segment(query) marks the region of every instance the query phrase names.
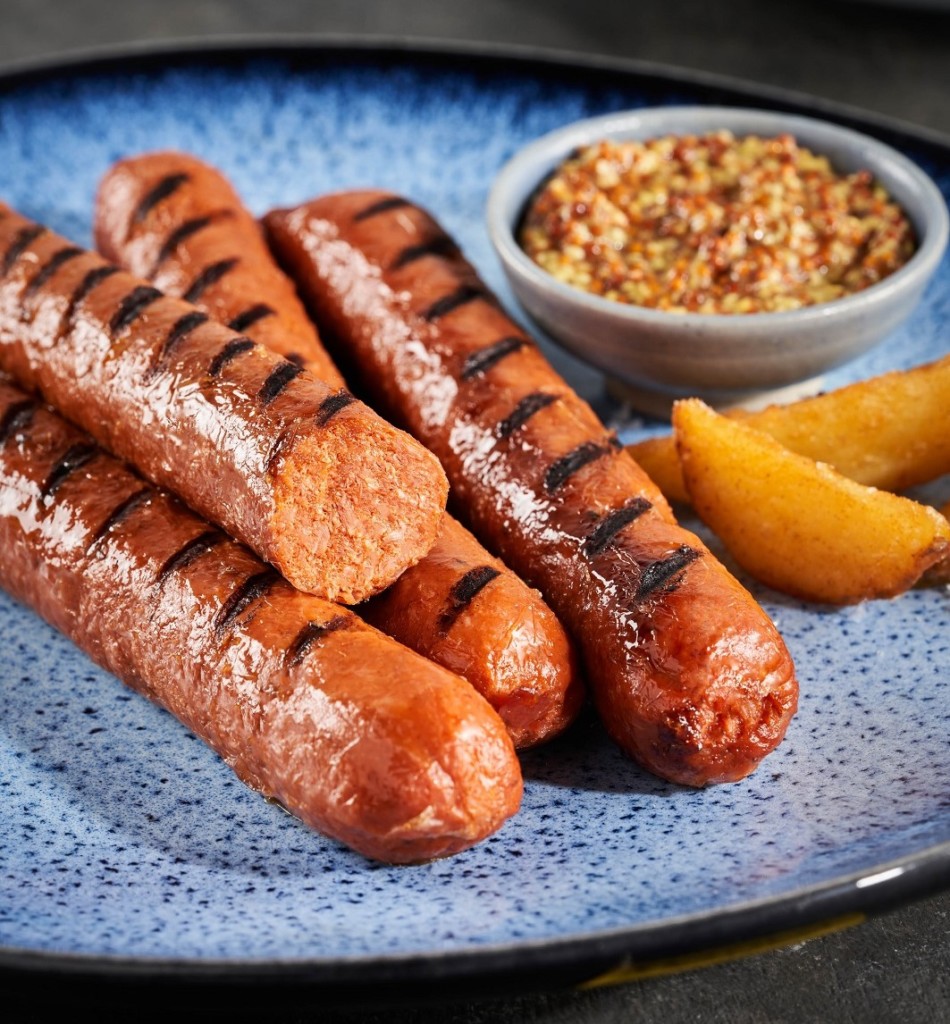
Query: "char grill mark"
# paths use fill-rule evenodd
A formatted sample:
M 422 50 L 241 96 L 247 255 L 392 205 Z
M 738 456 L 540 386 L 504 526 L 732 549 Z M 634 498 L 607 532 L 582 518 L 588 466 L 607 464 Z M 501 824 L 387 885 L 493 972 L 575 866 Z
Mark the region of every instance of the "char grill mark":
M 9 404 L 0 418 L 0 445 L 4 444 L 21 430 L 25 429 L 31 423 L 37 409 L 37 405 L 32 399 L 22 399 Z
M 474 568 L 463 575 L 455 584 L 450 591 L 448 604 L 440 615 L 438 625 L 440 634 L 446 634 L 460 615 L 469 605 L 476 596 L 492 581 L 500 575 L 499 569 L 487 565 Z
M 6 276 L 19 258 L 33 242 L 46 232 L 46 228 L 37 224 L 32 224 L 19 230 L 16 234 L 11 244 L 4 255 L 0 269 L 0 276 Z
M 608 443 L 585 442 L 580 445 L 553 463 L 545 473 L 544 484 L 546 491 L 553 493 L 559 489 L 578 471 L 589 464 L 617 450 L 620 445 L 614 437 Z
M 264 405 L 268 405 L 275 400 L 292 381 L 303 372 L 302 366 L 288 360 L 283 360 L 271 372 L 266 379 L 259 392 L 258 397 Z
M 71 446 L 57 461 L 50 470 L 40 489 L 40 494 L 43 499 L 52 497 L 59 488 L 71 474 L 85 465 L 100 453 L 100 449 L 94 444 L 84 442 L 80 442 Z
M 163 296 L 162 292 L 148 285 L 141 285 L 136 287 L 127 295 L 123 298 L 109 324 L 110 333 L 115 336 L 134 323 L 147 307 Z
M 340 615 L 334 617 L 325 623 L 308 622 L 299 632 L 286 651 L 284 661 L 286 668 L 292 668 L 301 663 L 312 648 L 324 639 L 328 634 L 349 628 L 354 623 L 354 615 Z
M 91 550 L 116 526 L 130 515 L 151 496 L 152 490 L 146 486 L 130 495 L 116 506 L 95 532 L 87 547 L 87 551 Z
M 487 297 L 484 287 L 471 284 L 462 284 L 455 291 L 437 300 L 420 314 L 421 318 L 429 322 L 435 322 L 460 307 L 477 299 L 482 299 Z
M 276 311 L 270 306 L 264 303 L 259 303 L 251 307 L 234 317 L 227 326 L 231 329 L 238 333 L 242 333 L 261 320 L 270 316 L 276 315 Z
M 324 398 L 316 412 L 315 419 L 319 426 L 326 426 L 332 418 L 344 408 L 356 401 L 354 397 L 344 388 Z
M 24 297 L 28 298 L 34 294 L 51 279 L 56 272 L 69 261 L 83 254 L 83 250 L 77 247 L 69 246 L 55 252 L 30 281 L 24 292 Z
M 110 264 L 105 264 L 89 271 L 83 278 L 71 296 L 63 319 L 63 325 L 61 333 L 71 329 L 79 306 L 92 291 L 96 287 L 106 279 L 119 272 L 119 268 Z
M 304 368 L 306 361 L 305 357 L 299 353 L 293 352 L 287 354 L 285 357 L 288 361 L 302 368 Z
M 507 356 L 524 348 L 528 343 L 526 339 L 515 336 L 508 336 L 466 357 L 460 377 L 464 381 L 468 381 L 482 375 Z
M 702 556 L 702 552 L 687 545 L 682 545 L 669 555 L 643 567 L 634 600 L 640 601 L 659 590 L 672 591 L 679 585 L 682 572 L 693 562 Z
M 276 570 L 268 568 L 249 577 L 233 591 L 219 610 L 214 622 L 214 632 L 219 636 L 226 632 L 249 607 L 260 599 L 282 578 Z
M 434 256 L 448 258 L 453 258 L 459 256 L 459 249 L 455 242 L 448 236 L 443 234 L 425 242 L 404 248 L 390 265 L 389 270 L 393 271 L 401 269 L 410 264 L 427 256 Z
M 211 287 L 227 275 L 240 261 L 237 256 L 219 261 L 208 266 L 197 276 L 182 297 L 185 301 L 193 303 L 197 302 L 207 289 Z
M 535 414 L 558 400 L 558 395 L 542 392 L 533 392 L 521 399 L 510 414 L 498 423 L 496 430 L 497 437 L 508 438 Z
M 392 210 L 403 208 L 409 205 L 408 201 L 404 198 L 395 196 L 391 196 L 377 201 L 371 204 L 363 210 L 355 214 L 353 218 L 354 222 L 359 222 Z
M 593 530 L 585 539 L 583 545 L 584 554 L 590 559 L 596 558 L 607 549 L 619 532 L 651 508 L 652 504 L 643 497 L 636 497 L 627 502 L 623 506 L 604 515 Z
M 190 334 L 196 329 L 209 321 L 209 315 L 197 310 L 186 314 L 179 318 L 173 326 L 157 351 L 149 371 L 149 376 L 155 374 L 165 366 L 175 348 Z
M 273 472 L 279 460 L 287 447 L 291 442 L 294 436 L 295 432 L 293 424 L 280 432 L 276 440 L 271 447 L 265 461 L 265 473 L 269 475 Z
M 241 337 L 236 337 L 227 342 L 211 361 L 208 368 L 208 375 L 215 378 L 221 373 L 225 366 L 239 356 L 256 347 L 256 343 L 249 338 Z
M 233 217 L 232 211 L 222 210 L 184 222 L 171 232 L 159 250 L 149 276 L 153 277 L 158 271 L 164 262 L 172 256 L 180 244 L 214 222 Z
M 218 530 L 211 529 L 203 533 L 189 541 L 166 560 L 157 573 L 156 581 L 160 586 L 171 575 L 189 566 L 196 561 L 203 555 L 226 540 L 226 536 Z
M 142 199 L 134 211 L 131 220 L 131 226 L 140 224 L 154 207 L 170 196 L 184 184 L 190 180 L 190 174 L 181 172 L 168 175 L 159 181 Z

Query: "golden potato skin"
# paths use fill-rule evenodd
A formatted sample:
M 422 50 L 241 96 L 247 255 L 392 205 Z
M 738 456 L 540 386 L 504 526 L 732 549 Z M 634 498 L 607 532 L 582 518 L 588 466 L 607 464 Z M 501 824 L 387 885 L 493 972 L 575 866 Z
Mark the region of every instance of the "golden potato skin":
M 634 459 L 654 482 L 668 500 L 672 502 L 689 503 L 689 497 L 681 469 L 674 436 L 670 434 L 648 438 L 630 445 L 626 448 Z
M 891 372 L 783 406 L 772 406 L 754 413 L 734 409 L 729 414 L 773 437 L 788 449 L 833 466 L 840 473 L 860 483 L 896 492 L 938 477 L 950 471 L 950 355 L 910 370 Z M 630 446 L 630 452 L 671 501 L 689 501 L 676 455 L 676 444 L 671 436 L 651 438 Z
M 933 508 L 853 482 L 827 465 L 790 451 L 765 434 L 743 423 L 718 414 L 696 398 L 676 403 L 673 420 L 677 448 L 686 486 L 697 514 L 716 532 L 739 565 L 769 586 L 805 600 L 846 605 L 866 599 L 893 597 L 912 586 L 927 568 L 950 554 L 950 524 Z

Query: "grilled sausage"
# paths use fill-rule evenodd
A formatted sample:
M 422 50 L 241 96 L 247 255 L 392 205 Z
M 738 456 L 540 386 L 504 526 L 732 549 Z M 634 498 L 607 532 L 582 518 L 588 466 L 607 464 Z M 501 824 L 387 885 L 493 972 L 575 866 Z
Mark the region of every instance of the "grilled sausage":
M 573 646 L 560 623 L 542 598 L 481 545 L 461 524 L 446 514 L 435 546 L 420 564 L 403 574 L 391 587 L 359 608 L 360 614 L 379 629 L 468 680 L 501 716 L 517 748 L 532 747 L 561 733 L 576 717 L 584 697 Z
M 234 269 L 209 285 L 194 302 L 199 308 L 300 364 L 337 389 L 345 382 L 322 345 L 289 279 L 277 268 L 257 224 L 221 173 L 194 157 L 179 153 L 152 153 L 120 161 L 105 175 L 98 190 L 95 220 L 96 244 L 103 254 L 168 293 L 181 296 L 211 268 L 241 259 Z M 538 594 L 483 548 L 457 521 L 445 516 L 433 549 L 384 593 L 360 608 L 360 614 L 386 633 L 469 680 L 502 716 L 517 747 L 533 746 L 561 732 L 575 716 L 584 697 L 573 649 L 562 626 Z
M 380 192 L 351 192 L 322 198 L 292 210 L 271 212 L 264 220 L 273 247 L 327 334 L 341 340 L 361 368 L 377 402 L 435 451 L 447 470 L 458 505 L 466 510 L 480 539 L 541 590 L 579 643 L 594 700 L 611 736 L 642 765 L 667 779 L 692 785 L 739 779 L 781 741 L 797 703 L 797 683 L 786 647 L 766 614 L 695 536 L 679 527 L 662 495 L 503 310 L 434 219 L 402 197 Z
M 290 280 L 275 265 L 259 226 L 228 181 L 215 169 L 187 153 L 158 152 L 117 162 L 102 180 L 97 197 L 94 222 L 96 246 L 103 255 L 169 295 L 186 298 L 215 319 L 304 367 L 336 390 L 344 387 L 344 380 L 319 341 L 317 333 Z
M 389 639 L 340 606 L 296 591 L 269 566 L 96 447 L 88 436 L 4 381 L 0 381 L 0 582 L 110 672 L 166 708 L 219 753 L 247 785 L 278 800 L 304 822 L 371 858 L 397 863 L 417 861 L 459 852 L 497 829 L 517 809 L 521 792 L 520 772 L 512 744 L 499 718 L 467 683 Z
M 148 478 L 179 493 L 191 507 L 247 544 L 301 589 L 350 604 L 381 590 L 430 549 L 438 532 L 448 487 L 438 462 L 416 442 L 375 415 L 345 391 L 330 388 L 296 365 L 217 323 L 190 304 L 170 297 L 6 208 L 0 219 L 0 366 L 91 433 L 106 448 L 137 466 Z

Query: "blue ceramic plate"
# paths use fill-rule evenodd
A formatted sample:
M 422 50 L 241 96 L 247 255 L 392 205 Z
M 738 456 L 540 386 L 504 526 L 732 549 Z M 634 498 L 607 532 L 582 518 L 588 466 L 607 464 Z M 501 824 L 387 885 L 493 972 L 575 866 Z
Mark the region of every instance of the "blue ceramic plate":
M 316 986 L 324 996 L 450 986 L 452 991 L 582 982 L 619 968 L 618 978 L 648 963 L 850 920 L 950 883 L 950 604 L 946 590 L 930 590 L 843 610 L 803 605 L 752 585 L 794 652 L 802 685 L 801 709 L 782 747 L 747 781 L 699 792 L 662 783 L 624 759 L 590 718 L 551 747 L 524 756 L 527 790 L 521 813 L 488 843 L 447 861 L 400 869 L 374 865 L 322 838 L 242 786 L 219 759 L 170 717 L 101 671 L 29 612 L 0 597 L 5 642 L 0 750 L 0 967 L 103 977 L 166 977 Z M 763 105 L 763 92 L 632 67 L 493 54 L 325 45 L 129 56 L 22 72 L 0 81 L 0 197 L 64 234 L 88 245 L 94 189 L 110 162 L 123 155 L 166 146 L 188 149 L 222 167 L 257 213 L 332 189 L 374 185 L 407 193 L 435 211 L 508 304 L 512 302 L 488 243 L 482 212 L 491 180 L 504 161 L 528 140 L 578 118 L 647 104 L 712 102 Z M 883 346 L 827 378 L 830 385 L 944 354 L 950 342 L 950 268 L 945 261 L 913 318 Z M 950 150 L 937 140 L 823 107 L 820 111 L 897 144 L 950 191 Z M 617 417 L 596 374 L 552 351 L 555 362 L 606 417 Z M 659 426 L 618 422 L 625 440 Z M 808 110 L 776 94 L 764 99 L 787 109 Z

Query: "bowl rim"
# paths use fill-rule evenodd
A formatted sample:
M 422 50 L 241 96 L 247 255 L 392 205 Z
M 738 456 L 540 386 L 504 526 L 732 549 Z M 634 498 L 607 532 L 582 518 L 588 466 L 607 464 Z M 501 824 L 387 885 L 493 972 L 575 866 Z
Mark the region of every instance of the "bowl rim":
M 490 189 L 485 213 L 490 240 L 505 267 L 569 304 L 587 309 L 592 314 L 607 315 L 620 322 L 714 331 L 727 323 L 732 334 L 759 334 L 766 326 L 802 328 L 868 311 L 907 289 L 926 284 L 945 252 L 950 236 L 950 214 L 940 188 L 916 162 L 877 138 L 825 119 L 764 108 L 690 104 L 633 108 L 576 120 L 534 139 L 514 153 L 498 171 Z M 649 138 L 655 131 L 640 136 L 627 134 L 642 122 L 656 122 L 655 135 L 715 130 L 719 119 L 721 128 L 752 133 L 753 129 L 734 129 L 737 121 L 773 122 L 776 132 L 816 131 L 830 134 L 850 149 L 873 154 L 879 165 L 888 164 L 910 183 L 929 215 L 920 224 L 914 223 L 919 242 L 909 261 L 887 277 L 853 294 L 792 310 L 745 313 L 706 313 L 663 310 L 614 301 L 560 281 L 530 258 L 515 239 L 514 226 L 534 192 L 549 173 L 577 147 L 606 138 Z M 521 196 L 518 181 L 529 167 L 534 169 L 533 184 Z M 903 189 L 888 186 L 889 197 L 907 211 Z M 676 122 L 698 118 L 710 122 L 708 128 L 677 127 Z M 515 194 L 515 221 L 505 214 Z

